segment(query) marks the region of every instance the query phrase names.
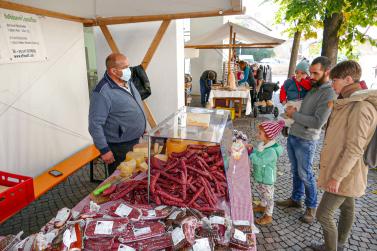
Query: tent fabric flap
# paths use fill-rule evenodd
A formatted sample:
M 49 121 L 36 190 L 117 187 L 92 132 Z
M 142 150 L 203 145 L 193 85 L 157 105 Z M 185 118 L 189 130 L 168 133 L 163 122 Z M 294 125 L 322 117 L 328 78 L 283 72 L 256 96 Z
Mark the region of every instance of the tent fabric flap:
M 229 41 L 229 34 L 230 26 L 233 26 L 233 30 L 236 34 L 236 40 L 246 44 L 264 44 L 268 45 L 269 44 L 274 47 L 281 44 L 285 42 L 285 40 L 274 37 L 242 26 L 234 23 L 228 22 L 217 29 L 202 36 L 196 38 L 189 41 L 185 44 L 186 47 L 195 48 L 195 46 L 199 46 L 216 45 L 222 47 L 218 43 L 219 40 L 224 40 Z

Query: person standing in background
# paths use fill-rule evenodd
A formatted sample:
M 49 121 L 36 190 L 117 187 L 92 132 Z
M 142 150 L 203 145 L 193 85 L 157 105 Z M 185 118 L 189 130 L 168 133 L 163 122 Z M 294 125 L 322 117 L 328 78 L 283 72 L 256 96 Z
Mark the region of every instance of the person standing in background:
M 201 106 L 204 107 L 205 107 L 209 100 L 209 96 L 211 91 L 211 86 L 217 82 L 217 74 L 215 71 L 211 70 L 207 70 L 203 72 L 200 78 L 200 82 L 201 102 Z
M 306 210 L 301 219 L 304 223 L 312 223 L 314 219 L 317 205 L 317 189 L 315 176 L 313 170 L 313 164 L 314 156 L 322 128 L 327 121 L 332 110 L 335 93 L 332 88 L 329 80 L 329 76 L 331 67 L 331 61 L 326 57 L 321 56 L 312 61 L 310 68 L 312 90 L 308 92 L 303 101 L 300 110 L 292 106 L 286 107 L 286 113 L 287 117 L 292 118 L 294 122 L 290 130 L 287 142 L 288 155 L 291 165 L 291 170 L 293 178 L 292 183 L 293 188 L 291 197 L 285 200 L 276 202 L 277 206 L 288 207 L 293 207 L 300 208 L 302 199 L 305 194 L 305 200 Z
M 317 211 L 316 216 L 323 229 L 325 244 L 313 244 L 312 249 L 319 251 L 338 251 L 343 250 L 351 231 L 355 216 L 355 199 L 364 195 L 367 185 L 368 166 L 365 164 L 364 153 L 370 143 L 372 138 L 376 131 L 377 123 L 377 90 L 366 91 L 362 91 L 359 81 L 361 77 L 361 67 L 357 62 L 350 60 L 339 63 L 331 70 L 330 77 L 332 80 L 332 86 L 336 93 L 342 97 L 335 102 L 332 114 L 329 119 L 320 160 L 320 169 L 318 181 L 318 186 L 325 191 L 323 195 Z M 336 209 L 340 209 L 340 214 L 338 227 L 333 219 Z

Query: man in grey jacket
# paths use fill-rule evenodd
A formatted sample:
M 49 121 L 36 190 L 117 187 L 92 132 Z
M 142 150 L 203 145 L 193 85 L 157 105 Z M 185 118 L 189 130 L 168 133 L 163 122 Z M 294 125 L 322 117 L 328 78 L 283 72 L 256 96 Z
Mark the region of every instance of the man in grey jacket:
M 146 120 L 140 95 L 132 82 L 130 69 L 127 57 L 119 53 L 112 53 L 106 59 L 106 72 L 101 80 L 93 91 L 91 99 L 89 114 L 89 131 L 93 139 L 95 145 L 101 153 L 101 157 L 108 166 L 109 175 L 113 173 L 118 165 L 124 160 L 128 151 L 132 150 L 133 146 L 138 143 L 146 128 Z
M 313 161 L 317 143 L 320 137 L 321 129 L 327 121 L 330 115 L 335 97 L 335 94 L 329 81 L 329 76 L 331 65 L 331 61 L 326 57 L 319 57 L 314 59 L 310 67 L 312 86 L 313 87 L 305 97 L 302 103 L 300 110 L 298 111 L 293 107 L 287 107 L 286 114 L 295 121 L 291 128 L 287 142 L 288 154 L 291 164 L 291 168 L 293 179 L 293 189 L 291 197 L 286 200 L 277 202 L 277 206 L 292 207 L 301 207 L 301 198 L 305 195 L 305 199 L 306 211 L 301 220 L 306 223 L 312 223 L 314 219 L 317 203 L 317 193 L 316 180 L 312 169 Z

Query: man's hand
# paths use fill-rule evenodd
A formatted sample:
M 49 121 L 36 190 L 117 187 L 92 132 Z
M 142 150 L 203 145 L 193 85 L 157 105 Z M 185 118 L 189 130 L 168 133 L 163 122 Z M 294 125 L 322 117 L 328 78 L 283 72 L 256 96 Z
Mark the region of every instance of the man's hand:
M 281 104 L 284 105 L 288 102 L 286 101 L 282 101 Z
M 287 117 L 292 118 L 294 113 L 297 112 L 297 108 L 292 106 L 288 106 L 286 109 L 286 112 L 285 112 L 287 116 Z
M 338 193 L 340 182 L 338 182 L 338 181 L 334 179 L 330 179 L 326 186 L 328 191 L 329 192 L 334 193 Z
M 115 162 L 115 159 L 113 154 L 112 151 L 110 151 L 102 155 L 101 156 L 102 160 L 107 164 L 111 164 L 111 163 Z

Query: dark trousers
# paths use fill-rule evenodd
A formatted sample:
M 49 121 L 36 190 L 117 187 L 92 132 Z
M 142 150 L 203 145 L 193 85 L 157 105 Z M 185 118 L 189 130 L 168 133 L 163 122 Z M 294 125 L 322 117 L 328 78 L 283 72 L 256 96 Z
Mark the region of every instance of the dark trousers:
M 139 142 L 139 138 L 138 137 L 137 139 L 130 141 L 122 143 L 109 143 L 109 146 L 114 156 L 115 160 L 116 161 L 108 165 L 108 172 L 110 176 L 116 169 L 119 165 L 119 164 L 125 160 L 126 156 L 127 153 L 133 149 L 134 145 L 138 144 Z
M 205 82 L 204 80 L 200 80 L 200 84 L 201 100 L 201 104 L 204 108 L 206 104 L 209 100 L 209 97 L 211 89 L 207 87 Z

